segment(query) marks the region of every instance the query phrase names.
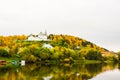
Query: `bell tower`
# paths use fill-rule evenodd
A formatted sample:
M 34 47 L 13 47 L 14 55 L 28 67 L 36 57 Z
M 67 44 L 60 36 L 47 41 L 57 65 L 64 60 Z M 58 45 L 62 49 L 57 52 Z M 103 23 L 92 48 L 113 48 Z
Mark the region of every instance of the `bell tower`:
M 45 28 L 45 34 L 47 37 L 47 30 Z

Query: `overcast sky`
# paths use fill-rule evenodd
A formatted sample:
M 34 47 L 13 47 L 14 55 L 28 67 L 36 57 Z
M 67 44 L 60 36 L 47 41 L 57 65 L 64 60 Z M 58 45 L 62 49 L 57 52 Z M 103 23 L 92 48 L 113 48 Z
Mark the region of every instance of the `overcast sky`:
M 19 35 L 23 34 L 27 34 L 27 35 L 31 33 L 36 34 L 42 31 L 44 32 L 45 30 L 46 29 L 48 33 L 59 34 L 67 34 L 77 36 L 83 38 L 92 42 L 98 45 L 113 51 L 119 51 L 120 49 L 120 0 L 0 0 L 0 35 L 12 35 L 19 34 Z

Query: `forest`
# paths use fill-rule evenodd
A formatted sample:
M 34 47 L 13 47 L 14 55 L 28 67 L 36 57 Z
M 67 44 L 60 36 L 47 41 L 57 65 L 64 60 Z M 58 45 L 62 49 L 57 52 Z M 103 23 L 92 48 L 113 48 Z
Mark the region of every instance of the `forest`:
M 119 62 L 120 58 L 120 52 L 116 53 L 108 50 L 97 45 L 91 42 L 81 38 L 69 35 L 61 35 L 51 34 L 46 37 L 50 40 L 48 41 L 43 41 L 45 40 L 39 41 L 28 41 L 28 36 L 24 35 L 5 36 L 0 36 L 0 59 L 8 59 L 13 60 L 11 59 L 20 60 L 24 60 L 29 63 L 77 63 L 86 62 L 92 60 L 90 61 L 107 62 Z M 52 46 L 52 48 L 44 47 L 44 44 L 48 44 Z

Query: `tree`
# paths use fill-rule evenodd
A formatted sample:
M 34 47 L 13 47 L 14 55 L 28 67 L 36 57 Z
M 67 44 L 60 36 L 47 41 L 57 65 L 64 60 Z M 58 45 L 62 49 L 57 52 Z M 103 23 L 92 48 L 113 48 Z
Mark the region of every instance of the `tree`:
M 50 57 L 50 50 L 47 48 L 42 47 L 38 48 L 36 51 L 35 49 L 35 54 L 34 55 L 39 58 L 43 59 L 43 60 L 51 58 Z
M 87 52 L 86 59 L 91 60 L 101 60 L 102 58 L 102 54 L 98 51 L 94 49 L 89 49 Z
M 3 48 L 0 48 L 0 56 L 3 57 L 9 57 L 10 56 L 8 52 L 8 51 Z
M 118 58 L 120 62 L 120 50 L 118 53 Z
M 119 52 L 117 57 L 117 54 L 113 53 L 115 52 L 110 52 L 106 54 L 103 56 L 103 57 L 105 61 L 111 61 L 118 62 L 120 57 Z

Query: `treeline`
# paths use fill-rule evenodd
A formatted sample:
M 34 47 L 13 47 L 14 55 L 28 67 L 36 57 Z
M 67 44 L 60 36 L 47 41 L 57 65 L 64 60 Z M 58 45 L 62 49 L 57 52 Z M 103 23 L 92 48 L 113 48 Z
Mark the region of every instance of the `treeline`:
M 75 49 L 89 48 L 93 48 L 102 52 L 107 51 L 109 51 L 96 45 L 90 42 L 80 38 L 74 36 L 66 35 L 55 35 L 51 34 L 47 37 L 52 40 L 52 45 L 55 46 L 61 46 L 66 47 L 72 49 L 76 50 Z
M 0 36 L 0 57 L 17 57 L 19 59 L 23 59 L 27 61 L 28 62 L 77 62 L 75 61 L 80 62 L 86 60 L 92 60 L 109 61 L 117 61 L 119 60 L 117 56 L 113 53 L 90 42 L 80 38 L 68 35 L 56 35 L 50 34 L 48 37 L 49 40 L 50 38 L 50 41 L 27 41 L 28 36 L 23 35 L 21 36 L 18 35 L 14 36 Z M 52 48 L 43 47 L 44 44 L 49 44 L 54 47 Z M 103 54 L 104 53 L 106 54 Z M 108 53 L 110 54 L 107 54 Z

